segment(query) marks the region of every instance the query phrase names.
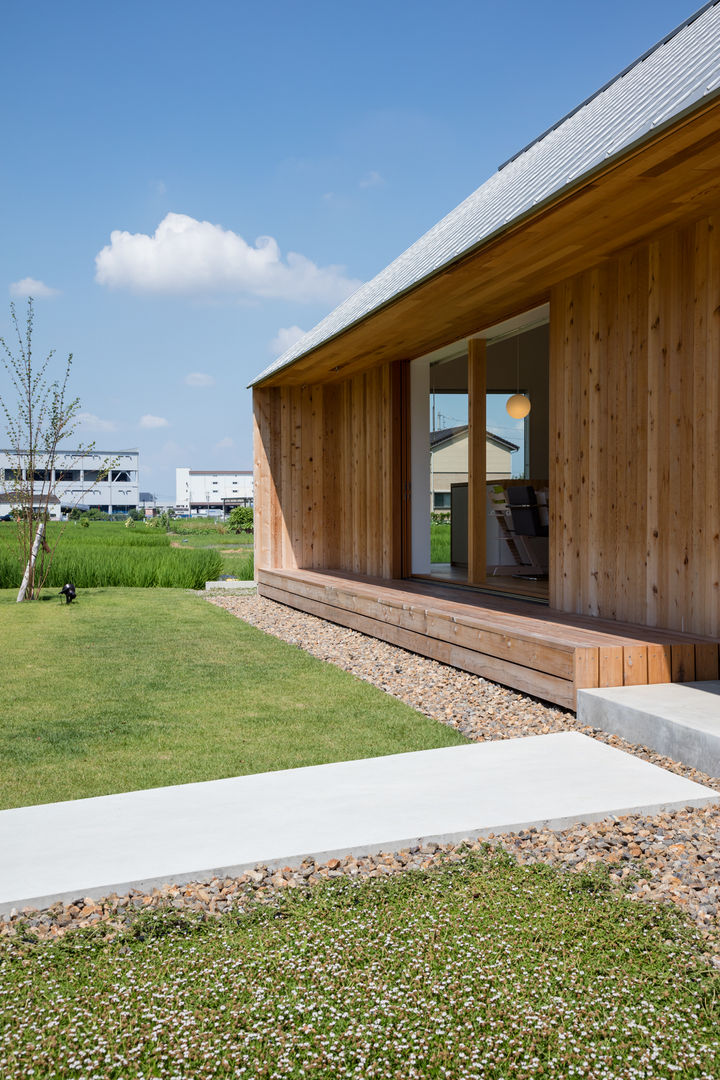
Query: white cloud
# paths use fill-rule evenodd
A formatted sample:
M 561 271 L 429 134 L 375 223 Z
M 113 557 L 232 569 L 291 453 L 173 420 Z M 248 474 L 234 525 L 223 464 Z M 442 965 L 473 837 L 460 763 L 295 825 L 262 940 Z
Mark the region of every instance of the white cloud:
M 359 184 L 360 188 L 371 188 L 384 186 L 385 181 L 381 174 L 375 170 L 370 170 L 364 177 L 360 179 Z
M 111 233 L 111 241 L 96 256 L 96 281 L 102 285 L 141 292 L 187 294 L 211 293 L 248 294 L 259 297 L 311 302 L 338 303 L 356 289 L 361 282 L 347 278 L 339 266 L 320 267 L 301 254 L 289 252 L 284 260 L 275 238 L 260 236 L 252 247 L 237 233 L 206 221 L 199 221 L 187 215 L 168 213 L 152 235 L 116 230 Z
M 31 296 L 35 299 L 44 299 L 53 297 L 60 294 L 60 290 L 50 287 L 40 280 L 30 277 L 26 277 L 10 285 L 10 295 L 16 298 L 23 298 Z
M 234 440 L 230 437 L 225 437 L 215 444 L 214 449 L 220 451 L 225 449 L 229 449 L 234 448 L 235 444 Z
M 198 372 L 193 372 L 186 375 L 184 379 L 185 384 L 192 387 L 209 387 L 215 385 L 215 378 L 209 374 Z
M 295 325 L 287 328 L 281 328 L 273 339 L 270 344 L 269 349 L 273 356 L 280 356 L 295 344 L 306 332 L 299 327 Z
M 109 432 L 117 430 L 117 425 L 115 421 L 102 419 L 96 415 L 89 412 L 82 412 L 77 415 L 77 419 L 83 428 L 89 431 Z
M 146 414 L 141 417 L 139 423 L 140 427 L 147 429 L 155 429 L 169 426 L 169 421 L 165 418 L 150 414 Z

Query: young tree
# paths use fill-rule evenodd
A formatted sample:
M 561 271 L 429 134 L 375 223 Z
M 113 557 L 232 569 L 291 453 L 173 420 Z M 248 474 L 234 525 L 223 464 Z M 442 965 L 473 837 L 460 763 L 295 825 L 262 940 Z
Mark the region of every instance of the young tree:
M 69 396 L 68 386 L 73 354 L 69 355 L 59 378 L 51 380 L 50 372 L 54 349 L 39 363 L 34 360 L 32 348 L 34 317 L 33 300 L 29 297 L 24 330 L 20 325 L 14 304 L 10 304 L 11 320 L 17 339 L 15 352 L 0 336 L 0 359 L 10 380 L 10 397 L 0 391 L 0 405 L 4 418 L 13 476 L 3 481 L 13 502 L 21 562 L 25 569 L 17 601 L 36 598 L 47 576 L 54 551 L 61 534 L 57 534 L 52 547 L 48 542 L 46 528 L 51 506 L 56 503 L 59 479 L 55 467 L 61 440 L 69 440 L 76 431 L 80 400 Z M 78 447 L 72 452 L 79 457 L 93 449 L 91 445 Z M 110 463 L 104 463 L 99 476 L 106 477 Z

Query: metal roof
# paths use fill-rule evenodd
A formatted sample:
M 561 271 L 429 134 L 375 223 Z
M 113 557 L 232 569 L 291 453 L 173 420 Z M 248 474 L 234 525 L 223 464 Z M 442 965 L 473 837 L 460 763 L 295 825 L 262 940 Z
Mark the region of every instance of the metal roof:
M 592 96 L 498 169 L 486 182 L 373 279 L 367 282 L 253 380 L 252 386 L 299 359 L 488 240 L 633 146 L 646 140 L 705 99 L 720 93 L 720 0 L 712 0 Z
M 468 424 L 444 429 L 440 429 L 430 432 L 430 443 L 431 449 L 435 449 L 440 446 L 443 442 L 449 441 L 457 435 L 468 431 Z M 501 436 L 486 430 L 486 438 L 504 447 L 515 451 L 519 450 L 519 446 Z

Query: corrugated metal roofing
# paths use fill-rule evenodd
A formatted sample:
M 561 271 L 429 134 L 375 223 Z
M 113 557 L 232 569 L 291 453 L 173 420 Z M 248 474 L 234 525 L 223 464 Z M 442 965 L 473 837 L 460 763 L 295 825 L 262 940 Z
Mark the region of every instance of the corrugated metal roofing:
M 485 183 L 373 279 L 362 286 L 259 375 L 253 382 L 258 383 L 318 347 L 478 246 L 589 173 L 645 139 L 711 95 L 720 94 L 720 0 L 713 0 L 554 126 L 508 161 Z

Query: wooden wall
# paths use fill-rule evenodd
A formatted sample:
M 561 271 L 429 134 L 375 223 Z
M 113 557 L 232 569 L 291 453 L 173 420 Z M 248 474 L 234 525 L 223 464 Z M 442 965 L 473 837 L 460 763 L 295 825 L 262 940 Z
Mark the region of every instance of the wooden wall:
M 720 628 L 720 215 L 669 231 L 553 288 L 551 296 L 550 386 L 551 548 L 551 605 L 562 610 L 717 636 Z
M 403 388 L 404 364 L 396 363 L 380 366 L 348 380 L 305 387 L 291 386 L 254 389 L 255 527 L 256 568 L 333 568 L 375 577 L 399 577 L 403 574 L 405 459 Z

